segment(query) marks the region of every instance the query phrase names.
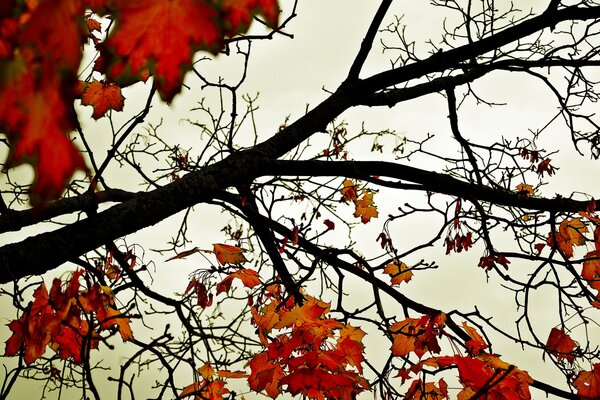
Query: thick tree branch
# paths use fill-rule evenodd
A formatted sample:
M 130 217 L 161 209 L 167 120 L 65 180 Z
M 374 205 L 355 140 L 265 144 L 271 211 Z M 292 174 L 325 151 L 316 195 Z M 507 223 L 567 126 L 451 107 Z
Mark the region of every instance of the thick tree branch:
M 26 276 L 42 274 L 78 256 L 101 246 L 105 243 L 157 223 L 193 205 L 210 200 L 216 192 L 245 183 L 260 176 L 330 176 L 351 177 L 364 179 L 376 175 L 421 184 L 424 190 L 483 201 L 501 205 L 533 210 L 555 212 L 575 212 L 587 209 L 588 202 L 562 198 L 549 199 L 543 198 L 527 198 L 516 193 L 464 182 L 447 175 L 389 162 L 366 161 L 362 162 L 304 161 L 291 161 L 269 160 L 252 151 L 235 154 L 223 161 L 207 167 L 198 172 L 189 174 L 165 187 L 139 195 L 132 199 L 88 218 L 57 230 L 31 237 L 19 243 L 9 244 L 0 248 L 0 283 L 6 283 Z
M 30 209 L 19 211 L 9 210 L 4 214 L 0 215 L 0 233 L 20 230 L 21 228 L 45 221 L 55 217 L 81 211 L 86 211 L 96 209 L 99 204 L 109 202 L 123 202 L 132 199 L 139 194 L 118 189 L 109 189 L 99 192 L 87 192 L 78 196 L 69 198 L 64 198 L 49 204 L 39 209 Z
M 378 161 L 319 161 L 315 160 L 299 161 L 274 160 L 263 162 L 261 170 L 266 174 L 288 176 L 335 176 L 374 180 L 370 177 L 377 176 L 391 178 L 421 184 L 422 190 L 450 195 L 463 198 L 470 198 L 499 205 L 539 211 L 556 212 L 573 212 L 584 211 L 589 206 L 589 201 L 582 201 L 559 197 L 553 199 L 543 198 L 526 197 L 514 192 L 496 189 L 491 187 L 464 182 L 445 174 L 420 169 L 397 163 Z
M 372 47 L 373 42 L 383 19 L 385 16 L 393 0 L 383 0 L 380 5 L 373 19 L 372 20 L 365 37 L 361 43 L 360 49 L 349 71 L 347 79 L 349 81 L 358 79 L 361 70 L 365 62 Z

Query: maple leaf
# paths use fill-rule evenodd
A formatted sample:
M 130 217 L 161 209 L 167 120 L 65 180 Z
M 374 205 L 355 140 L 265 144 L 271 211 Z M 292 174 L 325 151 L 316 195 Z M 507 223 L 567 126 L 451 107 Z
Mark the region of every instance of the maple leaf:
M 269 360 L 267 353 L 259 353 L 252 358 L 247 364 L 251 368 L 251 373 L 248 379 L 248 382 L 251 389 L 257 392 L 261 392 L 266 389 L 267 394 L 274 399 L 281 393 L 281 379 L 286 375 L 283 369 L 280 365 Z
M 586 280 L 591 287 L 599 291 L 600 291 L 600 251 L 596 250 L 596 251 L 591 252 L 586 255 L 586 261 L 584 261 L 582 270 L 581 274 L 582 278 Z
M 471 327 L 465 322 L 462 323 L 464 329 L 471 338 L 471 340 L 467 341 L 465 344 L 470 354 L 474 354 L 475 355 L 479 354 L 482 350 L 486 349 L 488 346 L 481 336 L 475 328 Z
M 275 326 L 275 328 L 280 329 L 294 325 L 299 325 L 316 322 L 322 316 L 328 312 L 330 308 L 329 304 L 316 299 L 313 297 L 307 296 L 308 298 L 306 302 L 300 306 L 296 306 L 290 310 L 283 311 L 279 321 Z
M 392 349 L 392 355 L 404 357 L 413 351 L 420 358 L 427 351 L 439 353 L 440 349 L 437 341 L 437 337 L 445 322 L 445 314 L 442 313 L 433 317 L 428 316 L 424 316 L 420 318 L 406 318 L 405 320 L 394 323 L 390 328 L 393 340 Z
M 581 371 L 571 385 L 577 389 L 577 393 L 580 397 L 581 400 L 591 400 L 600 398 L 600 362 L 593 365 L 593 371 Z
M 413 273 L 410 269 L 406 264 L 401 262 L 399 266 L 396 260 L 392 263 L 388 264 L 385 268 L 383 272 L 391 276 L 391 281 L 392 285 L 398 285 L 404 282 L 408 282 L 413 278 Z
M 585 238 L 583 234 L 589 231 L 580 218 L 574 218 L 572 219 L 565 219 L 560 223 L 558 232 L 550 232 L 547 241 L 548 245 L 553 248 L 557 247 L 563 253 L 566 258 L 571 258 L 573 255 L 573 246 L 580 246 L 585 244 Z
M 105 72 L 117 80 L 129 79 L 129 76 L 138 77 L 143 70 L 148 69 L 155 79 L 154 84 L 164 101 L 170 102 L 179 91 L 182 85 L 184 73 L 190 70 L 193 55 L 197 50 L 204 49 L 216 53 L 222 47 L 222 36 L 217 21 L 217 12 L 207 0 L 183 0 L 165 1 L 143 0 L 116 0 L 114 3 L 116 28 L 106 42 L 111 58 L 108 62 L 109 67 Z M 115 71 L 114 66 L 122 60 L 126 62 L 126 68 Z
M 221 9 L 224 14 L 223 18 L 226 24 L 225 33 L 229 36 L 244 32 L 248 29 L 254 15 L 259 13 L 263 15 L 270 26 L 275 27 L 277 24 L 279 12 L 279 8 L 276 0 L 224 0 L 221 5 Z
M 59 197 L 76 169 L 86 170 L 86 166 L 79 151 L 65 134 L 76 126 L 75 115 L 71 105 L 66 105 L 64 97 L 65 83 L 58 74 L 38 80 L 33 71 L 22 68 L 27 68 L 26 60 L 17 57 L 4 71 L 0 71 L 0 76 L 8 76 L 8 81 L 0 82 L 0 128 L 6 129 L 9 140 L 13 145 L 7 161 L 9 167 L 28 161 L 35 169 L 35 180 L 32 186 L 30 200 L 32 204 L 39 204 Z
M 40 2 L 34 9 L 19 36 L 19 44 L 21 48 L 29 47 L 40 56 L 45 68 L 49 68 L 51 73 L 44 77 L 49 77 L 53 74 L 66 71 L 76 74 L 82 57 L 82 46 L 85 36 L 86 25 L 83 20 L 84 8 L 81 0 L 56 0 Z
M 567 360 L 572 364 L 575 358 L 573 352 L 577 347 L 576 342 L 567 334 L 561 329 L 556 328 L 552 328 L 546 343 L 546 350 L 551 354 L 555 355 L 559 359 L 563 358 Z
M 258 273 L 256 271 L 249 269 L 240 269 L 230 274 L 224 279 L 216 285 L 216 293 L 217 295 L 223 292 L 227 292 L 231 286 L 233 279 L 237 278 L 241 280 L 244 286 L 251 288 L 255 287 L 261 283 Z
M 439 357 L 432 360 L 441 367 L 446 367 L 454 365 L 458 368 L 460 382 L 465 387 L 458 395 L 458 399 L 468 399 L 472 397 L 477 393 L 484 392 L 488 400 L 526 400 L 531 399 L 529 385 L 534 382 L 527 373 L 503 361 L 496 355 L 483 354 L 477 357 L 461 356 L 453 356 Z
M 339 190 L 342 193 L 343 197 L 346 201 L 354 201 L 358 199 L 357 186 L 352 180 L 347 179 L 343 181 L 343 188 Z
M 532 197 L 534 194 L 534 190 L 532 186 L 532 185 L 522 183 L 516 186 L 517 195 L 518 194 L 527 197 Z
M 213 244 L 213 251 L 216 256 L 218 261 L 221 265 L 230 264 L 237 265 L 248 261 L 242 253 L 246 251 L 238 247 L 225 244 L 220 244 L 216 243 L 218 244 Z
M 371 218 L 375 218 L 378 216 L 378 212 L 373 202 L 373 197 L 374 193 L 370 192 L 363 191 L 363 196 L 355 201 L 356 211 L 355 209 L 354 216 L 357 217 L 361 216 L 361 222 L 365 224 L 369 222 Z
M 437 400 L 448 399 L 447 385 L 443 379 L 440 379 L 437 386 L 434 382 L 424 382 L 420 380 L 413 381 L 405 396 L 405 400 Z
M 204 380 L 201 382 L 196 382 L 184 388 L 178 397 L 179 399 L 193 395 L 196 395 L 195 399 L 215 400 L 222 400 L 225 398 L 222 396 L 230 393 L 229 389 L 224 387 L 225 383 L 221 380 Z
M 125 99 L 121 92 L 121 88 L 113 83 L 105 83 L 94 80 L 92 83 L 84 83 L 81 98 L 82 105 L 88 105 L 92 106 L 94 110 L 92 116 L 93 119 L 98 119 L 104 116 L 109 110 L 122 111 L 123 109 Z
M 215 373 L 214 369 L 210 363 L 205 363 L 202 367 L 198 368 L 198 372 L 203 378 L 207 380 L 211 380 Z
M 100 316 L 100 312 L 98 318 L 102 327 L 104 328 L 115 325 L 117 326 L 120 334 L 123 341 L 128 341 L 134 339 L 132 331 L 130 325 L 130 320 L 123 314 L 119 311 L 111 307 L 107 307 L 105 311 Z

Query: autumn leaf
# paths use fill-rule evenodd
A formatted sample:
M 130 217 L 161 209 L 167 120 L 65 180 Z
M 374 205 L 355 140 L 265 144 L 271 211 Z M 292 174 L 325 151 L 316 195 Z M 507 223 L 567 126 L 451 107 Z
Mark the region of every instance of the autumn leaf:
M 517 195 L 518 194 L 527 197 L 532 197 L 534 194 L 534 190 L 532 186 L 532 185 L 522 183 L 516 186 Z
M 425 316 L 418 318 L 407 318 L 401 321 L 394 323 L 389 329 L 393 339 L 393 343 L 391 349 L 393 355 L 403 357 L 408 355 L 413 351 L 420 359 L 427 351 L 438 353 L 440 350 L 437 337 L 445 322 L 445 316 L 443 313 L 433 317 Z
M 225 244 L 220 244 L 216 243 L 218 244 L 213 244 L 213 251 L 216 256 L 218 261 L 221 265 L 230 264 L 237 265 L 248 261 L 242 253 L 246 251 L 238 247 Z
M 463 390 L 457 394 L 458 399 L 469 399 L 476 393 L 484 391 L 489 399 L 518 400 L 528 400 L 532 398 L 529 389 L 529 385 L 534 382 L 527 373 L 503 361 L 496 355 L 483 354 L 477 357 L 461 356 L 448 356 L 435 358 L 434 360 L 441 368 L 455 365 L 458 369 L 460 381 L 463 386 Z
M 591 287 L 599 291 L 600 291 L 600 251 L 596 250 L 587 254 L 586 259 L 583 263 L 583 269 L 582 267 L 581 277 L 586 280 Z
M 577 393 L 580 397 L 581 400 L 592 400 L 600 398 L 600 362 L 593 365 L 593 371 L 581 371 L 571 385 L 577 389 Z
M 232 379 L 241 378 L 248 378 L 249 376 L 250 375 L 243 371 L 234 371 L 222 370 L 218 370 L 216 373 L 218 377 L 223 378 L 234 378 Z
M 11 167 L 26 162 L 34 166 L 35 180 L 31 188 L 30 200 L 32 204 L 40 204 L 59 197 L 76 169 L 86 170 L 86 165 L 78 149 L 68 138 L 67 133 L 76 126 L 75 115 L 71 105 L 67 105 L 63 99 L 64 83 L 58 75 L 46 78 L 39 82 L 31 71 L 22 70 L 17 65 L 6 67 L 20 70 L 15 73 L 0 70 L 0 75 L 11 76 L 9 80 L 4 82 L 0 81 L 0 127 L 7 131 L 8 139 L 13 145 L 8 157 L 7 166 Z M 17 57 L 11 64 L 26 63 Z
M 252 358 L 247 364 L 251 368 L 251 373 L 248 382 L 251 389 L 258 392 L 266 391 L 268 395 L 274 399 L 281 393 L 281 380 L 285 375 L 283 368 L 278 364 L 270 360 L 267 353 L 259 353 Z
M 132 331 L 130 325 L 130 321 L 128 317 L 127 317 L 119 311 L 111 307 L 107 307 L 105 311 L 99 317 L 101 326 L 104 328 L 116 325 L 123 341 L 128 341 L 134 339 Z
M 407 400 L 437 400 L 448 399 L 448 395 L 447 386 L 446 382 L 442 379 L 440 379 L 437 386 L 434 382 L 425 382 L 418 380 L 413 381 L 404 398 Z
M 230 0 L 222 2 L 220 10 L 216 9 L 213 2 L 205 0 L 176 0 L 167 2 L 150 0 L 115 0 L 113 7 L 116 11 L 116 27 L 106 43 L 108 51 L 104 72 L 119 81 L 139 78 L 144 69 L 154 76 L 154 84 L 163 99 L 168 102 L 180 91 L 185 73 L 191 70 L 192 59 L 195 52 L 202 49 L 216 54 L 222 47 L 224 35 L 231 35 L 244 32 L 248 27 L 253 16 L 262 12 L 272 24 L 276 24 L 278 13 L 277 2 L 273 0 Z M 220 20 L 225 24 L 225 31 L 221 31 Z
M 233 279 L 239 279 L 242 281 L 243 285 L 249 288 L 253 288 L 261 283 L 258 273 L 256 271 L 249 269 L 240 269 L 230 274 L 224 279 L 216 285 L 216 294 L 219 295 L 220 293 L 227 292 L 231 286 Z
M 205 363 L 202 367 L 198 368 L 198 372 L 203 378 L 207 380 L 211 380 L 215 373 L 214 369 L 210 363 Z
M 201 381 L 203 382 L 196 382 L 184 388 L 180 394 L 179 393 L 178 399 L 194 395 L 196 399 L 213 400 L 222 400 L 225 398 L 223 396 L 230 393 L 229 389 L 224 387 L 225 383 L 221 380 L 214 380 L 210 381 L 206 380 Z
M 546 350 L 551 354 L 555 356 L 559 359 L 565 359 L 571 363 L 576 359 L 573 353 L 577 346 L 576 342 L 567 334 L 561 329 L 556 328 L 552 328 L 546 343 Z
M 98 119 L 104 116 L 108 110 L 122 111 L 125 99 L 121 92 L 121 88 L 113 83 L 105 83 L 97 81 L 92 81 L 94 82 L 84 84 L 81 96 L 81 101 L 82 105 L 88 105 L 92 106 L 94 110 L 92 116 L 93 119 Z
M 110 59 L 106 62 L 107 68 L 104 72 L 119 81 L 139 78 L 141 72 L 148 69 L 155 79 L 154 84 L 164 101 L 170 102 L 180 90 L 185 72 L 190 71 L 193 54 L 198 50 L 203 49 L 216 53 L 222 46 L 222 37 L 217 21 L 217 11 L 206 1 L 181 0 L 169 1 L 137 0 L 115 0 L 114 5 L 116 26 L 106 43 Z
M 566 219 L 561 222 L 557 233 L 550 232 L 547 242 L 549 246 L 553 248 L 557 247 L 564 254 L 566 258 L 571 258 L 573 255 L 573 246 L 580 246 L 585 244 L 585 238 L 583 234 L 589 231 L 580 218 L 574 218 L 572 219 Z
M 488 346 L 481 336 L 474 327 L 470 327 L 466 322 L 462 322 L 463 327 L 471 339 L 465 343 L 466 346 L 470 354 L 477 355 L 483 350 L 487 348 Z
M 356 200 L 355 203 L 356 209 L 354 215 L 356 217 L 361 217 L 361 222 L 365 224 L 369 222 L 371 218 L 375 218 L 378 216 L 378 212 L 373 202 L 373 197 L 374 193 L 370 192 L 367 192 L 363 190 L 363 194 L 361 198 Z
M 385 268 L 383 272 L 390 275 L 392 285 L 398 285 L 404 282 L 408 282 L 413 278 L 413 273 L 410 269 L 406 264 L 401 261 L 399 266 L 396 260 L 392 263 L 388 264 Z
M 343 197 L 346 201 L 353 201 L 357 200 L 358 197 L 357 186 L 352 180 L 347 179 L 343 181 L 343 188 L 339 190 L 342 193 Z
M 270 26 L 275 27 L 277 24 L 279 8 L 276 0 L 223 0 L 221 7 L 224 14 L 223 18 L 226 26 L 225 30 L 226 36 L 232 36 L 236 34 L 245 32 L 248 28 L 254 16 L 259 12 L 263 15 Z
M 192 277 L 183 295 L 187 294 L 193 290 L 197 297 L 197 303 L 200 307 L 204 308 L 208 307 L 212 305 L 213 297 L 212 293 L 208 294 L 207 289 L 204 283 L 200 282 L 194 277 Z

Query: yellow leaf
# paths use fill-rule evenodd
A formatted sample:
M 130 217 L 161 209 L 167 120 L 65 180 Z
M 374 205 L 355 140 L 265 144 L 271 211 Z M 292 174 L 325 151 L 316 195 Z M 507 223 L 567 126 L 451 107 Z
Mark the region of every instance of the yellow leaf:
M 413 273 L 410 269 L 406 264 L 402 262 L 398 265 L 396 261 L 387 265 L 384 270 L 384 273 L 390 275 L 392 285 L 398 285 L 404 282 L 408 282 L 413 278 Z
M 354 215 L 356 217 L 361 217 L 361 222 L 365 224 L 369 222 L 371 218 L 375 218 L 378 216 L 378 212 L 373 202 L 373 197 L 374 193 L 370 192 L 363 191 L 363 196 L 359 199 L 355 201 L 356 209 Z
M 357 185 L 351 180 L 347 179 L 343 181 L 343 187 L 340 191 L 346 201 L 353 201 L 357 200 L 358 196 L 357 191 Z
M 532 185 L 522 183 L 518 185 L 517 184 L 516 191 L 517 189 L 517 194 L 522 195 L 528 197 L 532 197 L 534 193 L 534 189 L 533 189 Z

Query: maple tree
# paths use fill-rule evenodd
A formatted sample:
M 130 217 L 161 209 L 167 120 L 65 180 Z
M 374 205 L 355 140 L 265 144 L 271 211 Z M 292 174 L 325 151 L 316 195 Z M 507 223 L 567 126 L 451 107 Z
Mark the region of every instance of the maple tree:
M 304 34 L 293 27 L 303 6 L 296 0 L 13 0 L 0 3 L 0 137 L 3 155 L 0 188 L 0 298 L 5 322 L 1 398 L 20 398 L 22 389 L 40 381 L 39 398 L 54 392 L 68 398 L 127 398 L 228 399 L 261 397 L 324 399 L 527 399 L 542 396 L 587 400 L 600 398 L 600 353 L 598 349 L 600 301 L 600 226 L 595 187 L 578 187 L 594 179 L 581 172 L 580 161 L 600 157 L 599 120 L 594 109 L 600 92 L 597 80 L 600 2 L 543 0 L 522 9 L 509 2 L 434 1 L 407 6 L 387 0 L 360 5 L 371 14 L 358 12 L 366 29 L 362 42 L 353 43 L 357 51 L 324 99 L 293 117 L 287 109 L 277 121 L 264 122 L 257 97 L 247 94 L 257 52 Z M 188 98 L 195 102 L 186 115 L 192 134 L 162 122 Z M 440 29 L 411 30 L 415 9 L 440 23 Z M 225 61 L 236 65 L 235 78 L 220 69 Z M 274 61 L 270 61 L 268 75 L 286 72 Z M 401 121 L 383 118 L 379 112 L 402 116 Z M 338 15 L 322 24 L 342 24 Z M 23 173 L 22 163 L 31 166 L 33 174 Z M 528 116 L 521 126 L 516 111 Z M 303 107 L 305 99 L 289 97 Z

